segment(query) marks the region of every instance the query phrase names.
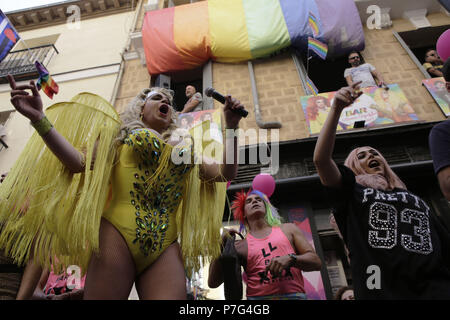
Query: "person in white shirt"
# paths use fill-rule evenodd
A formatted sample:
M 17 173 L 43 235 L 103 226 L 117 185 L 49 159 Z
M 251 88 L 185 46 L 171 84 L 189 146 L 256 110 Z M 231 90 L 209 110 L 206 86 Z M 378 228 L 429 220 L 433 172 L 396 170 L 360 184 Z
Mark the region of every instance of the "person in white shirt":
M 185 93 L 188 100 L 184 106 L 183 111 L 182 109 L 181 113 L 184 113 L 200 111 L 203 109 L 203 101 L 201 93 L 197 92 L 196 91 L 195 87 L 191 85 L 187 85 Z

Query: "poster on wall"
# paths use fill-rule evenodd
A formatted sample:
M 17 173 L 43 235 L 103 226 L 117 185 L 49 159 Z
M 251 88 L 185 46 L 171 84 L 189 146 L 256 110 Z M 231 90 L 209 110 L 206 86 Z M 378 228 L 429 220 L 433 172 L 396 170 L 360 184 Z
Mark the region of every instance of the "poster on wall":
M 447 90 L 445 80 L 442 76 L 438 78 L 434 78 L 422 80 L 423 85 L 425 86 L 432 96 L 441 109 L 445 116 L 450 117 L 450 94 Z
M 211 159 L 222 160 L 223 142 L 223 138 L 221 126 L 221 111 L 217 109 L 218 110 L 206 110 L 194 112 L 178 114 L 177 123 L 178 128 L 185 130 L 192 136 L 195 142 L 194 143 L 195 151 L 197 155 L 201 154 Z
M 372 127 L 389 124 L 408 122 L 420 120 L 403 92 L 397 84 L 388 85 L 389 90 L 377 87 L 368 87 L 361 90 L 363 93 L 353 104 L 343 110 L 338 125 L 338 131 L 353 129 L 355 122 L 364 121 L 364 127 Z M 323 126 L 330 110 L 336 92 L 328 92 L 315 95 L 301 97 L 301 103 L 309 131 L 311 135 L 318 135 Z
M 313 272 L 302 273 L 304 280 L 304 285 L 308 300 L 326 300 L 326 296 L 321 273 L 320 271 L 315 271 Z M 288 209 L 288 216 L 289 222 L 294 223 L 302 232 L 309 243 L 315 248 L 311 226 L 307 213 L 304 207 L 298 206 Z

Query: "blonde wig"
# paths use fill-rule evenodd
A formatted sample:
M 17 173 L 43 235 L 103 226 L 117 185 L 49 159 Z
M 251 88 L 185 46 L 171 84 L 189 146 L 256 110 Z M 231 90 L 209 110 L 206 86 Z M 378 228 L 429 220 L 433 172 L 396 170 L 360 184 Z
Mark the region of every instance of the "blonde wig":
M 362 147 L 356 148 L 350 152 L 345 161 L 344 165 L 351 169 L 354 173 L 356 177 L 356 181 L 362 185 L 376 189 L 389 190 L 396 188 L 407 189 L 404 183 L 400 179 L 392 170 L 388 164 L 386 160 L 379 151 L 371 147 L 365 146 L 367 147 Z M 383 164 L 385 169 L 385 175 L 375 174 L 367 174 L 361 166 L 358 159 L 357 154 L 361 148 L 370 148 L 374 149 L 378 153 Z

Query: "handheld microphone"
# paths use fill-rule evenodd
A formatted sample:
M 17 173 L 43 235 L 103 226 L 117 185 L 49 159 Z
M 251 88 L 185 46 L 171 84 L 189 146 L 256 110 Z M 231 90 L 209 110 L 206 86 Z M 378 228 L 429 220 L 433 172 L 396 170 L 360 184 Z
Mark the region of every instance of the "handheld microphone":
M 206 88 L 204 92 L 206 96 L 211 97 L 217 101 L 223 104 L 225 104 L 225 97 L 221 94 L 214 90 L 213 88 L 209 87 L 207 88 Z M 240 115 L 245 118 L 246 117 L 248 116 L 248 111 L 244 109 L 232 109 L 232 111 Z

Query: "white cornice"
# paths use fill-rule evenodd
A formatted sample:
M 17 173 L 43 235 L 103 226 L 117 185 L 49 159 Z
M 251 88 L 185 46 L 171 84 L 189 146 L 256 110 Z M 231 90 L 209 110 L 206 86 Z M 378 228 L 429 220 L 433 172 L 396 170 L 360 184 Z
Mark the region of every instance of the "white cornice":
M 86 19 L 134 10 L 136 7 L 136 0 L 73 0 L 71 1 L 65 1 L 54 4 L 14 11 L 6 13 L 7 16 L 11 22 L 19 32 L 22 31 L 40 28 L 65 23 L 75 13 L 68 7 L 77 6 L 81 15 L 79 19 Z

